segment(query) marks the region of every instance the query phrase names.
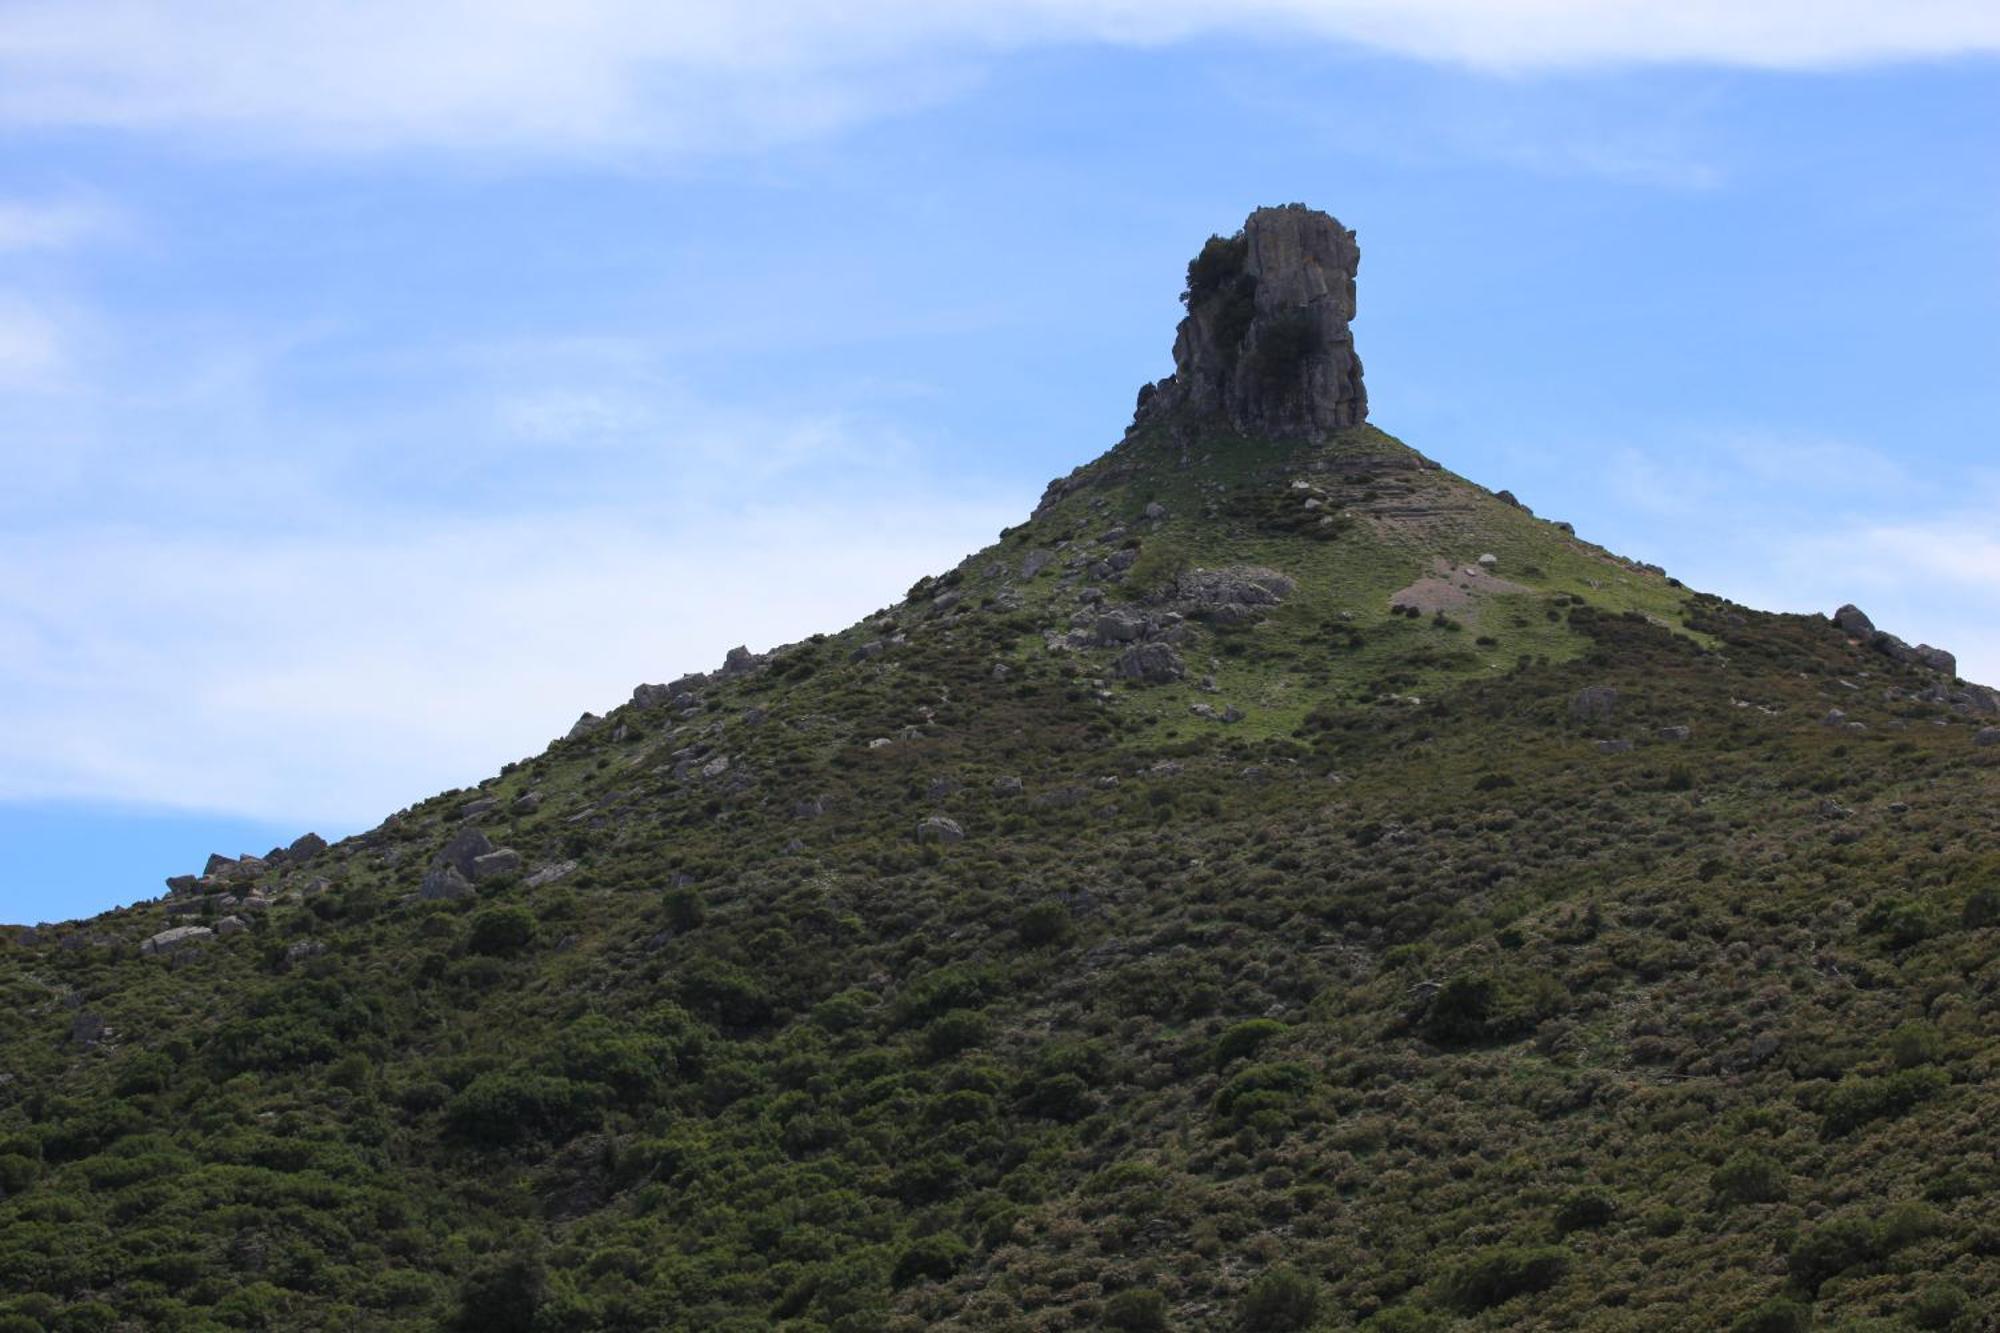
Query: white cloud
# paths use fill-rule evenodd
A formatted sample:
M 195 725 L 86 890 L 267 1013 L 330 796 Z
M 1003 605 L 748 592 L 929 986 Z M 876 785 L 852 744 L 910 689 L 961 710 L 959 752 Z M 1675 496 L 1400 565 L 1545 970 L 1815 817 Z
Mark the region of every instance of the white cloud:
M 66 368 L 68 360 L 65 335 L 57 320 L 25 300 L 0 291 L 0 390 L 45 387 L 58 380 Z
M 920 574 L 948 567 L 1017 515 L 1025 496 L 952 503 L 916 490 L 860 507 L 795 499 L 699 524 L 654 531 L 614 512 L 448 521 L 425 527 L 288 538 L 273 532 L 79 531 L 0 543 L 0 641 L 10 648 L 0 706 L 0 799 L 88 798 L 358 826 L 438 789 L 471 783 L 560 736 L 581 709 L 620 704 L 635 683 L 713 667 L 739 641 L 761 648 L 842 626 L 893 600 Z
M 382 0 L 191 0 L 165 8 L 123 0 L 0 4 L 0 122 L 17 126 L 95 126 L 212 134 L 218 143 L 351 149 L 520 147 L 558 151 L 746 149 L 823 133 L 872 117 L 907 110 L 961 89 L 993 57 L 1060 44 L 1156 45 L 1236 35 L 1345 44 L 1425 60 L 1499 71 L 1677 62 L 1806 69 L 2000 52 L 2000 8 L 1979 0 L 1677 0 L 1003 0 L 724 0 L 668 5 L 632 0 L 574 0 L 560 6 L 516 0 L 440 0 L 418 5 Z M 1660 169 L 1651 159 L 1612 166 L 1649 173 Z
M 115 231 L 118 225 L 115 215 L 101 204 L 80 199 L 64 199 L 50 201 L 0 200 L 0 253 L 40 250 L 62 250 Z

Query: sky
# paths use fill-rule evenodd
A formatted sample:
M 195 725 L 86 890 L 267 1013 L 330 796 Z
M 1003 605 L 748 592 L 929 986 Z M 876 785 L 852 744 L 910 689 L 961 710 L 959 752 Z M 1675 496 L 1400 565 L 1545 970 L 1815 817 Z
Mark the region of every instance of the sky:
M 1375 422 L 1451 468 L 1700 587 L 1767 609 L 1826 612 L 1854 600 L 1890 631 L 1955 650 L 1967 678 L 2000 679 L 2000 8 L 1987 0 L 1242 0 L 1020 0 L 463 3 L 0 0 L 0 921 L 60 920 L 147 898 L 207 857 L 360 830 L 434 791 L 472 784 L 651 682 L 853 622 L 1026 516 L 1045 483 L 1117 442 L 1140 384 L 1166 374 L 1186 259 L 1258 205 L 1303 200 L 1357 229 L 1363 255 L 1356 326 Z

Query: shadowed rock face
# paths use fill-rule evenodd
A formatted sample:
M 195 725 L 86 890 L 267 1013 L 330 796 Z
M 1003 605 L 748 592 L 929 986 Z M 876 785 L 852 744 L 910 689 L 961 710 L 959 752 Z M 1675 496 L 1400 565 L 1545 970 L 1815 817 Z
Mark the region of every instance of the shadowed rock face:
M 1325 213 L 1294 204 L 1254 211 L 1236 236 L 1212 238 L 1190 265 L 1184 300 L 1189 312 L 1176 331 L 1174 376 L 1141 389 L 1137 419 L 1222 417 L 1240 432 L 1279 438 L 1315 439 L 1366 420 L 1366 390 L 1348 323 L 1355 315 L 1355 276 L 1360 256 L 1354 234 Z

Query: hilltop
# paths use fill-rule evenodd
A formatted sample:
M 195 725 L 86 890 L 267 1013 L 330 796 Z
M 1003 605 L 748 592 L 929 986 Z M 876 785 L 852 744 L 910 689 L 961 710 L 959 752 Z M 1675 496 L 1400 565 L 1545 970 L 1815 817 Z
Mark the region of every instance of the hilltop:
M 0 1328 L 874 1329 L 1987 1328 L 2000 1299 L 1992 1122 L 2000 1110 L 2000 697 L 1843 607 L 1835 617 L 1769 615 L 1698 592 L 1444 468 L 1372 424 L 1353 336 L 1357 239 L 1322 212 L 1263 208 L 1191 263 L 1172 377 L 1145 389 L 1125 439 L 1049 487 L 1032 516 L 859 624 L 635 692 L 540 753 L 331 846 L 315 838 L 170 878 L 166 897 L 80 922 L 0 934 Z

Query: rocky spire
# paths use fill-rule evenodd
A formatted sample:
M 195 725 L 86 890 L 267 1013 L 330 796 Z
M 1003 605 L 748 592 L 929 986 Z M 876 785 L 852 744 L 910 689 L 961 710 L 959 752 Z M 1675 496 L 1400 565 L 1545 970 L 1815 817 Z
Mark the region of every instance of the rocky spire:
M 1354 234 L 1326 213 L 1292 204 L 1255 210 L 1234 237 L 1212 237 L 1189 265 L 1184 301 L 1189 312 L 1179 325 L 1174 348 L 1175 374 L 1141 390 L 1136 421 L 1220 417 L 1241 433 L 1280 438 L 1316 439 L 1366 420 L 1366 394 L 1349 324 L 1355 313 L 1355 276 L 1360 256 Z

